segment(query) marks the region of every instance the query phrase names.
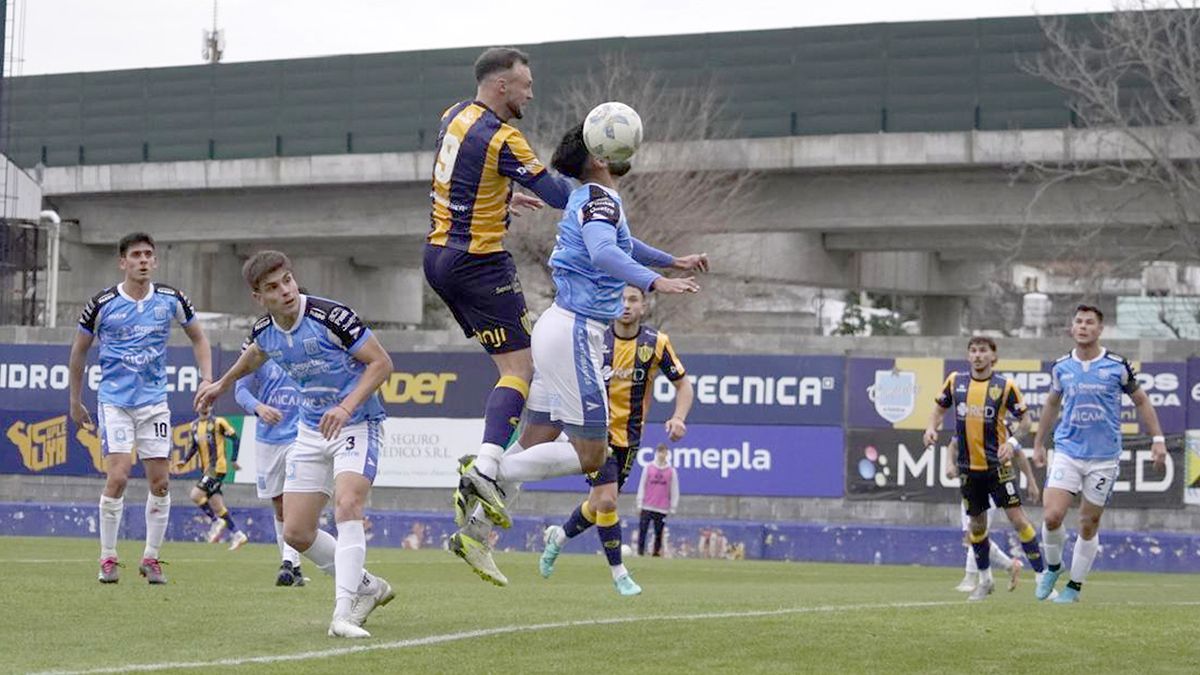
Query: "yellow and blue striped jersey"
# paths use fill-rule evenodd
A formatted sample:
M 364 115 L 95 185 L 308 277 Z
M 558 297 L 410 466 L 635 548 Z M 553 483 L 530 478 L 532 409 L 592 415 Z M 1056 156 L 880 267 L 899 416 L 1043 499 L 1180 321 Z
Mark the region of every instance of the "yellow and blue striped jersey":
M 224 417 L 212 417 L 210 418 L 198 418 L 191 425 L 191 443 L 182 461 L 186 463 L 199 452 L 202 472 L 208 475 L 219 477 L 223 476 L 229 471 L 226 456 L 226 441 L 237 438 L 236 431 Z M 237 446 L 233 445 L 232 462 L 237 460 Z
M 655 371 L 659 371 L 673 382 L 686 376 L 685 368 L 675 352 L 667 334 L 648 327 L 641 327 L 637 335 L 629 339 L 617 337 L 611 326 L 606 333 L 605 370 L 608 375 L 608 390 L 610 414 L 609 433 L 610 446 L 624 448 L 640 447 L 641 435 L 649 408 Z
M 563 208 L 572 186 L 566 179 L 551 174 L 538 159 L 519 129 L 502 121 L 483 104 L 477 101 L 463 101 L 444 111 L 436 145 L 431 194 L 432 205 L 431 230 L 427 238 L 428 243 L 477 254 L 495 253 L 503 250 L 502 240 L 508 230 L 510 219 L 508 205 L 511 198 L 513 180 L 537 193 L 544 201 L 557 208 Z
M 956 421 L 956 433 L 958 441 L 958 464 L 961 469 L 982 471 L 998 465 L 997 450 L 1008 439 L 1009 433 L 1005 418 L 1010 414 L 1019 420 L 1027 411 L 1020 390 L 1012 380 L 997 374 L 982 380 L 976 379 L 969 373 L 952 372 L 946 380 L 936 402 L 943 409 L 953 409 Z

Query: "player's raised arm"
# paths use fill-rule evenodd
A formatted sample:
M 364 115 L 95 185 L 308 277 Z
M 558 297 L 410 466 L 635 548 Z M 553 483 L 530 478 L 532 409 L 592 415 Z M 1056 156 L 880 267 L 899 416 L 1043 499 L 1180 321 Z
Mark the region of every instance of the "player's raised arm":
M 582 235 L 592 264 L 598 269 L 620 280 L 647 291 L 653 290 L 669 294 L 695 292 L 700 290 L 699 285 L 691 277 L 675 279 L 664 277 L 640 264 L 617 245 L 616 223 L 601 219 L 592 219 L 584 222 L 582 229 Z
M 207 409 L 239 379 L 261 367 L 267 360 L 266 354 L 261 351 L 254 342 L 250 342 L 244 349 L 236 363 L 219 379 L 202 386 L 197 391 L 194 402 L 196 411 L 201 412 Z
M 497 168 L 498 173 L 514 180 L 537 195 L 543 201 L 556 209 L 564 209 L 574 186 L 570 180 L 547 169 L 539 160 L 520 131 L 514 129 L 499 150 Z M 518 202 L 518 206 L 534 206 L 527 201 Z

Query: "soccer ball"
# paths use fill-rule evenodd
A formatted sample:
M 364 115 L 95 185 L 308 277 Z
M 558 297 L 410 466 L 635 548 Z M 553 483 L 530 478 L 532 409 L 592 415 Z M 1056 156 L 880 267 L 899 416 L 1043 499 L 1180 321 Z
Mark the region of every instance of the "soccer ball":
M 642 122 L 637 112 L 626 104 L 614 101 L 600 104 L 590 111 L 585 119 L 583 127 L 583 138 L 590 153 L 599 158 L 611 161 L 624 161 L 633 156 L 642 142 L 643 132 Z

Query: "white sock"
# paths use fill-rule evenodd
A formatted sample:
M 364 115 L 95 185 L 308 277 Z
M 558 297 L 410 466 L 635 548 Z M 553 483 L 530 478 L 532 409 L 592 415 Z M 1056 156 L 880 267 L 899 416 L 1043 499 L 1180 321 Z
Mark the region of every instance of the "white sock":
M 274 523 L 277 541 L 282 561 L 291 562 L 293 567 L 299 565 L 299 552 L 287 544 L 284 535 L 284 521 L 275 518 Z
M 610 566 L 610 568 L 614 581 L 622 576 L 627 575 L 628 572 L 623 563 L 614 566 Z
M 980 581 L 993 581 L 992 569 L 990 567 L 986 569 L 979 572 L 980 577 Z
M 117 558 L 116 544 L 123 513 L 123 497 L 113 498 L 101 495 L 99 505 L 99 527 L 101 547 L 100 559 Z
M 565 544 L 568 539 L 565 529 L 559 528 L 555 531 L 554 540 L 557 545 L 561 547 Z
M 1077 538 L 1074 548 L 1070 574 L 1070 581 L 1082 584 L 1085 580 L 1092 567 L 1099 550 L 1099 538 L 1097 533 L 1091 540 L 1083 539 L 1081 533 Z
M 973 548 L 967 545 L 966 550 L 965 574 L 977 574 L 978 570 Z
M 307 550 L 300 552 L 319 569 L 326 574 L 334 576 L 335 564 L 335 558 L 337 547 L 337 540 L 331 535 L 323 530 L 318 529 L 312 545 Z
M 1011 570 L 1013 565 L 1011 557 L 999 546 L 993 541 L 989 539 L 990 547 L 990 551 L 989 556 L 992 566 L 997 566 L 1006 571 Z
M 513 482 L 528 482 L 582 473 L 582 468 L 574 446 L 568 442 L 550 442 L 536 445 L 520 452 L 507 454 L 501 459 L 499 474 L 503 480 Z
M 1043 523 L 1042 534 L 1042 544 L 1045 561 L 1047 565 L 1061 565 L 1063 556 L 1063 550 L 1066 538 L 1066 530 L 1061 526 L 1055 530 L 1051 530 Z
M 352 599 L 364 582 L 364 569 L 366 544 L 363 520 L 342 521 L 337 524 L 338 532 L 336 543 L 335 593 L 336 603 L 334 615 L 344 617 L 349 615 Z
M 475 468 L 482 474 L 490 478 L 496 479 L 499 469 L 499 464 L 505 449 L 498 445 L 491 443 L 483 443 L 480 447 L 479 451 L 474 463 Z
M 171 500 L 169 494 L 160 497 L 149 492 L 145 508 L 146 528 L 146 543 L 143 555 L 144 558 L 158 559 L 161 546 L 163 542 L 168 524 Z

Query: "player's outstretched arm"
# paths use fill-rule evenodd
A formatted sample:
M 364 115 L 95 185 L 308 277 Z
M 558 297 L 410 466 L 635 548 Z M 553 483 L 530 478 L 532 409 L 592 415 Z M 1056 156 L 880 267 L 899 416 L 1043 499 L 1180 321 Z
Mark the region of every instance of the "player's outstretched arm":
M 193 321 L 184 326 L 184 331 L 192 344 L 195 361 L 201 375 L 202 382 L 212 382 L 213 377 L 212 368 L 212 357 L 210 344 L 198 321 Z
M 647 291 L 653 290 L 665 293 L 676 293 L 699 292 L 699 286 L 692 277 L 676 279 L 666 278 L 640 264 L 616 244 L 616 229 L 613 223 L 602 220 L 594 220 L 583 223 L 582 234 L 592 265 L 613 277 Z
M 82 391 L 85 361 L 87 353 L 94 340 L 94 336 L 81 330 L 77 332 L 71 347 L 69 362 L 69 414 L 72 420 L 79 426 L 91 426 L 92 422 L 89 412 L 82 402 Z
M 1143 426 L 1149 431 L 1152 438 L 1151 449 L 1153 462 L 1157 469 L 1165 470 L 1166 454 L 1165 438 L 1156 412 L 1146 392 L 1139 388 L 1130 395 Z
M 230 389 L 237 380 L 261 367 L 266 361 L 268 357 L 254 343 L 250 343 L 243 351 L 236 363 L 218 380 L 202 385 L 197 392 L 194 401 L 195 411 L 200 412 L 208 409 L 219 397 Z
M 707 253 L 693 254 L 681 257 L 677 257 L 649 245 L 635 237 L 631 237 L 633 246 L 632 256 L 636 262 L 647 267 L 656 268 L 670 268 L 688 271 L 694 271 L 706 272 L 710 269 Z
M 1040 467 L 1045 466 L 1046 458 L 1045 440 L 1055 426 L 1061 407 L 1061 392 L 1051 391 L 1047 396 L 1038 425 L 1034 441 L 1034 454 L 1033 463 Z

